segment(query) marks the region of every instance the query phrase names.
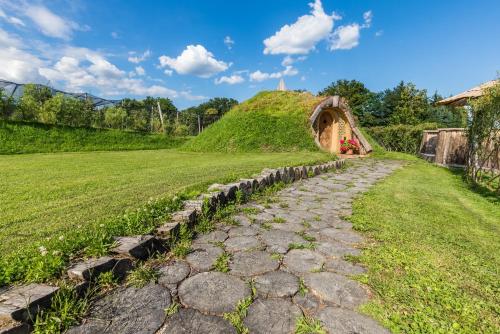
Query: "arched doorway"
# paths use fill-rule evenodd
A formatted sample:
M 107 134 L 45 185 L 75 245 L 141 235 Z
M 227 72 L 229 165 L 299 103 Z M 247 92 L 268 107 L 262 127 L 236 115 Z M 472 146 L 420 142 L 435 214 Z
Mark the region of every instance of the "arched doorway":
M 360 131 L 356 128 L 355 121 L 345 100 L 338 96 L 330 96 L 321 101 L 314 109 L 310 117 L 311 129 L 313 132 L 316 144 L 324 150 L 334 153 L 340 153 L 340 142 L 343 138 L 350 139 L 355 138 L 360 144 L 360 154 L 365 154 L 371 152 L 372 148 Z

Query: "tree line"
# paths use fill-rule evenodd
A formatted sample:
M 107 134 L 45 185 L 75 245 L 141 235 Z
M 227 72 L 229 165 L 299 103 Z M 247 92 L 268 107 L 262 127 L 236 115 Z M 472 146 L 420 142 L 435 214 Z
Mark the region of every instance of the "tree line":
M 201 130 L 218 119 L 239 102 L 229 98 L 214 98 L 195 107 L 191 107 L 180 112 L 170 99 L 158 97 L 147 97 L 141 100 L 127 98 L 122 100 L 118 104 L 96 108 L 91 99 L 79 99 L 59 93 L 53 95 L 48 87 L 32 84 L 25 84 L 23 93 L 18 100 L 7 95 L 0 88 L 0 117 L 5 120 L 41 123 L 77 127 L 109 128 L 133 131 L 165 133 L 178 136 L 195 135 Z
M 0 88 L 0 115 L 2 119 L 79 127 L 111 128 L 134 131 L 153 132 L 162 132 L 178 136 L 195 135 L 220 118 L 239 102 L 234 99 L 221 97 L 213 98 L 208 101 L 181 111 L 168 98 L 150 97 L 140 100 L 126 98 L 116 105 L 96 108 L 90 99 L 78 99 L 61 94 L 53 95 L 48 87 L 31 84 L 27 84 L 21 97 L 16 100 L 7 96 Z M 358 122 L 365 127 L 387 126 L 400 124 L 411 125 L 426 123 L 434 123 L 441 127 L 464 127 L 466 122 L 466 115 L 463 108 L 453 108 L 435 105 L 442 97 L 436 93 L 429 96 L 425 89 L 418 89 L 414 84 L 401 82 L 393 88 L 378 92 L 372 92 L 361 82 L 354 80 L 337 80 L 319 92 L 318 95 L 339 95 L 346 98 Z
M 383 126 L 404 124 L 405 125 L 415 125 L 425 123 L 435 123 L 442 127 L 461 127 L 465 126 L 466 120 L 466 114 L 464 108 L 456 108 L 435 105 L 440 100 L 444 98 L 436 92 L 429 96 L 426 89 L 419 89 L 412 83 L 406 83 L 402 81 L 392 89 L 387 89 L 381 92 L 373 92 L 366 88 L 363 83 L 355 80 L 338 80 L 319 92 L 319 95 L 338 95 L 346 98 L 353 113 L 357 120 L 361 125 L 366 127 Z

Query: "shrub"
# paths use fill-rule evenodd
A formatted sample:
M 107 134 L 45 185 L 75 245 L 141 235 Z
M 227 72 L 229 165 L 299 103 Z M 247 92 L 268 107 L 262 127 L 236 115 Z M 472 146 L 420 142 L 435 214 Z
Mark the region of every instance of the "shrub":
M 385 149 L 388 151 L 396 151 L 414 154 L 418 153 L 422 138 L 422 134 L 424 130 L 438 129 L 438 125 L 435 123 L 423 123 L 416 125 L 401 125 L 384 126 L 367 128 L 368 133 Z

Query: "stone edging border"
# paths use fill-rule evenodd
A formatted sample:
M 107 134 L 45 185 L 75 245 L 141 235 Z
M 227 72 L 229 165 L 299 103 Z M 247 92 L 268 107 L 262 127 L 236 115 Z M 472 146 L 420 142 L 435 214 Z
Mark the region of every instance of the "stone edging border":
M 208 210 L 212 213 L 218 208 L 222 207 L 235 200 L 238 190 L 248 195 L 281 181 L 291 183 L 327 172 L 331 169 L 338 169 L 345 165 L 345 159 L 312 166 L 286 167 L 280 167 L 276 169 L 264 169 L 261 174 L 253 178 L 240 180 L 229 184 L 213 184 L 208 189 L 208 193 L 202 194 L 195 200 L 184 201 L 182 210 L 173 213 L 169 221 L 157 228 L 154 234 L 122 237 L 116 237 L 116 246 L 112 248 L 109 255 L 85 260 L 70 266 L 67 272 L 69 279 L 76 282 L 76 289 L 78 293 L 82 294 L 86 291 L 93 279 L 105 272 L 112 271 L 116 276 L 124 277 L 128 271 L 133 270 L 135 261 L 148 259 L 151 254 L 168 252 L 170 250 L 166 246 L 171 239 L 175 237 L 183 224 L 187 224 L 188 228 L 193 229 L 201 216 L 204 202 L 208 203 Z M 8 288 L 4 291 L 0 290 L 0 324 L 7 323 L 6 327 L 0 329 L 0 334 L 18 334 L 30 332 L 33 316 L 43 309 L 50 306 L 52 298 L 59 288 L 45 284 L 32 283 Z

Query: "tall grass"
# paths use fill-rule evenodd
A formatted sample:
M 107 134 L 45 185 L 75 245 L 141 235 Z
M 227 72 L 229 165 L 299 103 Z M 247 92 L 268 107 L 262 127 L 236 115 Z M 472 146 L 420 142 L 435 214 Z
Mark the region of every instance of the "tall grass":
M 159 149 L 172 148 L 178 146 L 185 141 L 185 138 L 174 138 L 160 134 L 154 134 L 106 129 L 82 128 L 78 128 L 52 125 L 48 125 L 37 123 L 27 123 L 7 121 L 0 121 L 0 154 L 37 153 L 79 151 L 103 151 L 126 150 L 153 149 Z

